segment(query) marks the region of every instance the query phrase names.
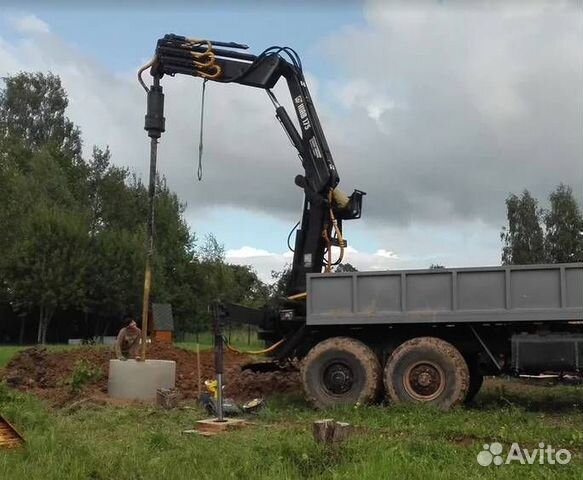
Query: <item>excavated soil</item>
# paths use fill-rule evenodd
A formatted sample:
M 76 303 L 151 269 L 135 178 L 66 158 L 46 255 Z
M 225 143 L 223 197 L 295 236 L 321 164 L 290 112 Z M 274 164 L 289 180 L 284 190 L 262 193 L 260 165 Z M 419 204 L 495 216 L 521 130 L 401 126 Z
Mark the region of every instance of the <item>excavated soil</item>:
M 40 347 L 33 347 L 20 352 L 9 362 L 2 374 L 3 379 L 13 388 L 33 393 L 57 407 L 62 407 L 88 400 L 94 403 L 112 403 L 107 397 L 107 381 L 109 361 L 112 357 L 112 351 L 106 348 L 85 347 L 59 352 L 52 352 Z M 297 371 L 255 373 L 247 370 L 241 370 L 242 366 L 252 361 L 252 357 L 227 351 L 224 357 L 224 376 L 226 396 L 241 402 L 256 397 L 267 397 L 274 393 L 297 392 L 301 391 L 299 375 Z M 174 360 L 176 364 L 176 386 L 185 400 L 195 399 L 198 395 L 197 352 L 163 344 L 155 344 L 148 347 L 148 359 Z M 98 379 L 85 385 L 80 392 L 73 393 L 68 382 L 77 363 L 83 359 L 101 372 Z M 214 378 L 214 359 L 212 351 L 200 352 L 200 365 L 201 391 L 205 391 L 204 380 Z

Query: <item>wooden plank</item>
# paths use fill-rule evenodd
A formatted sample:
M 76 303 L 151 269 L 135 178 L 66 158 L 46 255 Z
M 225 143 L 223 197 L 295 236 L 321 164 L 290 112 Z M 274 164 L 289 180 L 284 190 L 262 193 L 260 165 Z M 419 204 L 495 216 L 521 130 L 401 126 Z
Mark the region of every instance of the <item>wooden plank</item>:
M 244 427 L 247 423 L 244 419 L 226 418 L 224 422 L 220 422 L 215 418 L 210 419 L 200 420 L 196 422 L 196 429 L 200 432 L 218 433 L 240 428 Z
M 24 438 L 20 434 L 1 414 L 0 417 L 0 447 L 7 448 L 16 448 L 24 445 Z

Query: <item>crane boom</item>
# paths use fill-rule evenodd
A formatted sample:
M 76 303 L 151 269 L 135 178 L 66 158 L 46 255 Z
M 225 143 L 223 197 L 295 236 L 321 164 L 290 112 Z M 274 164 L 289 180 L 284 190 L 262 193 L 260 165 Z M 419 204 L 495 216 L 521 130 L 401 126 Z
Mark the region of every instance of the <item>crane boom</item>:
M 342 235 L 342 220 L 360 218 L 364 192 L 356 190 L 349 198 L 338 189 L 339 177 L 304 76 L 300 58 L 294 50 L 288 47 L 270 47 L 258 55 L 247 53 L 247 46 L 239 43 L 192 39 L 171 33 L 158 40 L 154 59 L 140 70 L 140 74 L 148 67 L 153 78 L 153 85 L 149 89 L 141 82 L 148 92 L 148 110 L 145 127 L 151 138 L 159 138 L 164 129 L 163 96 L 160 80 L 164 75 L 184 74 L 222 83 L 236 83 L 265 90 L 274 106 L 276 116 L 298 153 L 304 172 L 295 178 L 295 184 L 304 190 L 304 206 L 299 228 L 296 232 L 291 276 L 286 293 L 292 295 L 305 292 L 306 273 L 320 273 L 325 265 L 331 266 L 331 246 L 338 246 L 343 250 L 346 243 Z M 272 89 L 283 76 L 286 81 L 295 111 L 299 130 L 294 124 L 285 108 L 280 105 Z

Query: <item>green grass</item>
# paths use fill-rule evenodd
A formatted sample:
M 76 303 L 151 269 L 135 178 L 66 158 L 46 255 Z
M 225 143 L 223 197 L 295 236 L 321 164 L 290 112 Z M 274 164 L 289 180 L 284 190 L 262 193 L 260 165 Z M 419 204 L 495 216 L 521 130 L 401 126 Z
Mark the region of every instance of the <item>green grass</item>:
M 5 366 L 15 354 L 24 349 L 32 347 L 30 346 L 32 345 L 26 346 L 4 345 L 0 345 L 0 368 L 6 367 Z M 49 350 L 54 351 L 58 351 L 76 348 L 81 348 L 80 346 L 74 345 L 58 344 L 53 345 L 48 345 L 46 346 Z
M 6 367 L 6 365 L 14 355 L 25 347 L 19 346 L 0 346 L 0 368 Z
M 147 406 L 95 406 L 70 410 L 51 410 L 33 396 L 16 392 L 0 384 L 0 410 L 26 437 L 27 447 L 18 451 L 0 451 L 0 479 L 23 480 L 105 479 L 128 480 L 217 479 L 404 479 L 546 479 L 583 479 L 583 387 L 550 387 L 525 385 L 521 382 L 498 380 L 488 382 L 472 406 L 445 412 L 417 406 L 382 406 L 346 408 L 320 412 L 312 410 L 299 395 L 277 396 L 268 400 L 268 408 L 255 418 L 255 424 L 242 430 L 210 438 L 181 434 L 206 415 L 196 407 L 166 411 Z M 522 447 L 533 449 L 542 441 L 556 448 L 567 448 L 574 454 L 570 465 L 512 465 L 480 467 L 475 459 L 484 444 L 498 441 L 507 446 L 518 441 Z M 357 427 L 356 433 L 344 444 L 328 447 L 315 444 L 311 434 L 311 422 L 321 418 L 332 418 L 349 422 Z

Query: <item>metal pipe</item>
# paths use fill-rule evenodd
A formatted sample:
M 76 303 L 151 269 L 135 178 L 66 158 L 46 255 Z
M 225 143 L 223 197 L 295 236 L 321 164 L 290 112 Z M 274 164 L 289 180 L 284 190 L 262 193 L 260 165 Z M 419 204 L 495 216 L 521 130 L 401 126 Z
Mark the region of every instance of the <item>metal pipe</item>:
M 145 267 L 142 312 L 141 353 L 140 360 L 146 361 L 147 346 L 147 336 L 150 296 L 152 280 L 152 263 L 154 247 L 155 225 L 156 170 L 157 166 L 157 155 L 158 139 L 165 130 L 164 107 L 164 96 L 160 82 L 160 78 L 155 76 L 152 85 L 147 94 L 147 110 L 145 118 L 145 129 L 151 139 L 150 146 L 150 158 L 148 203 L 147 234 L 148 234 Z
M 223 356 L 224 352 L 223 345 L 224 342 L 222 328 L 222 318 L 221 305 L 216 301 L 213 306 L 214 326 L 214 354 L 215 372 L 217 384 L 217 403 L 216 407 L 217 415 L 217 422 L 224 422 L 223 395 Z
M 226 42 L 210 40 L 199 40 L 204 42 L 209 41 L 212 45 L 216 45 L 224 47 L 240 49 L 249 49 L 248 45 L 235 42 Z M 177 41 L 182 42 L 195 40 L 187 37 L 174 34 L 166 34 L 160 41 Z M 200 39 L 196 39 L 197 41 Z
M 271 89 L 266 89 L 266 92 L 272 103 L 276 109 L 280 107 L 281 106 L 278 101 L 277 98 Z
M 174 57 L 191 58 L 190 52 L 202 54 L 208 53 L 208 47 L 205 45 L 189 46 L 175 45 L 163 43 L 160 43 L 156 50 L 157 55 Z M 257 59 L 257 55 L 242 52 L 212 47 L 210 51 L 217 57 L 227 58 L 246 61 L 249 62 L 253 62 Z
M 280 105 L 276 110 L 276 118 L 278 119 L 291 142 L 298 152 L 301 158 L 305 157 L 304 156 L 304 151 L 303 142 L 301 137 L 284 107 Z
M 474 328 L 474 327 L 470 325 L 470 329 L 482 347 L 499 371 L 503 371 L 501 366 L 485 343 Z
M 201 373 L 200 368 L 201 370 L 200 363 L 200 347 L 198 342 L 196 345 L 197 365 L 197 398 L 200 399 L 201 397 Z
M 222 373 L 217 373 L 217 422 L 224 422 L 223 400 L 223 396 L 222 387 L 223 389 Z
M 151 269 L 153 254 L 155 229 L 154 224 L 156 184 L 157 145 L 158 146 L 157 138 L 151 138 L 150 155 L 149 190 L 148 221 L 148 243 L 146 255 L 146 262 L 144 280 L 143 302 L 142 307 L 142 331 L 141 360 L 146 361 L 146 349 L 150 297 L 152 278 L 152 273 Z

